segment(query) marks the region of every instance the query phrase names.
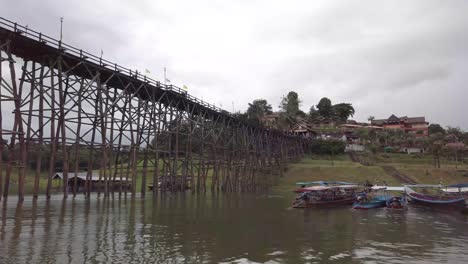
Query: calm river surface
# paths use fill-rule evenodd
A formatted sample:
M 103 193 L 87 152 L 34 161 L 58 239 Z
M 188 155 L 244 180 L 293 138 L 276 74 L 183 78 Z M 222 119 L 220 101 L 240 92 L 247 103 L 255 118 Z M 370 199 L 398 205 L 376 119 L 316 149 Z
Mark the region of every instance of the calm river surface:
M 321 210 L 300 210 L 288 208 L 293 195 L 275 196 L 253 194 L 241 195 L 198 196 L 177 194 L 153 199 L 151 195 L 147 198 L 127 199 L 116 196 L 112 199 L 93 197 L 86 201 L 82 196 L 62 202 L 61 196 L 54 196 L 51 201 L 40 200 L 35 204 L 28 198 L 20 208 L 12 196 L 6 204 L 1 203 L 0 236 L 0 263 L 266 263 L 468 263 L 468 217 L 428 212 L 411 208 L 406 212 L 389 212 L 384 209 L 364 211 L 354 211 L 348 208 Z

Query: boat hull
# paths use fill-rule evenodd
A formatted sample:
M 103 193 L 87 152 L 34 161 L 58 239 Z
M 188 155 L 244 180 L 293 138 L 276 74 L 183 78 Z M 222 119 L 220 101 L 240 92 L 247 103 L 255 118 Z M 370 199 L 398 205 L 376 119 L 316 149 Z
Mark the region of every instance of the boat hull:
M 339 200 L 321 201 L 302 201 L 301 203 L 293 204 L 292 207 L 295 208 L 326 208 L 343 206 L 352 204 L 356 201 L 356 197 L 349 197 L 351 198 L 337 199 Z
M 353 209 L 369 209 L 385 207 L 386 206 L 386 202 L 388 199 L 387 197 L 383 196 L 378 196 L 367 202 L 357 202 L 353 204 Z
M 376 202 L 361 203 L 357 204 L 353 204 L 353 209 L 369 209 L 385 207 L 385 201 L 374 201 Z
M 447 197 L 443 200 L 438 200 L 437 197 L 427 196 L 416 193 L 409 193 L 408 195 L 410 204 L 414 206 L 427 208 L 442 211 L 462 211 L 466 207 L 466 203 L 464 198 L 454 197 Z

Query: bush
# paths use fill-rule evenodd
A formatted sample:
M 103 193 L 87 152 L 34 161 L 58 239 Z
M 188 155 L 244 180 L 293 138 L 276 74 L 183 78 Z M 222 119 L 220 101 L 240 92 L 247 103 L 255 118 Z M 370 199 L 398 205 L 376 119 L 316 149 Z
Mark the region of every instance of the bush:
M 338 140 L 329 140 L 317 139 L 313 139 L 306 143 L 306 150 L 309 154 L 328 155 L 333 154 L 333 155 L 345 153 L 344 152 L 346 144 L 344 141 Z

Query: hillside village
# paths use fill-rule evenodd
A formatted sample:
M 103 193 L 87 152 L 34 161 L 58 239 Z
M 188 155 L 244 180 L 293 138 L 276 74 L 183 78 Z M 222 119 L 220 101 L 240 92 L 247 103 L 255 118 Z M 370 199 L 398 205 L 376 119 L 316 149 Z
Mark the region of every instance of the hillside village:
M 278 111 L 274 113 L 270 104 L 264 99 L 253 100 L 245 113 L 237 113 L 241 117 L 268 128 L 282 130 L 294 135 L 298 135 L 313 141 L 314 149 L 309 149 L 310 153 L 320 154 L 341 153 L 345 152 L 382 153 L 432 154 L 435 166 L 440 162 L 440 155 L 458 162 L 468 162 L 468 132 L 464 132 L 460 128 L 452 127 L 444 128 L 438 124 L 429 122 L 425 116 L 398 116 L 392 113 L 386 118 L 376 118 L 370 115 L 366 122 L 357 121 L 352 119 L 355 111 L 351 103 L 332 104 L 331 100 L 323 97 L 315 106 L 311 106 L 309 113 L 305 113 L 299 109 L 301 102 L 296 92 L 291 92 L 283 98 Z M 329 149 L 323 145 L 331 146 L 331 144 L 335 145 Z

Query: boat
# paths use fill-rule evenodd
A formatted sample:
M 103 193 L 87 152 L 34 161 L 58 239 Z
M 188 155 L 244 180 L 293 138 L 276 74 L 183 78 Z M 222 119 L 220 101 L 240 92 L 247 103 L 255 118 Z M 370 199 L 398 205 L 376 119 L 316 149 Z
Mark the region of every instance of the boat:
M 297 182 L 296 185 L 301 186 L 293 191 L 297 193 L 302 193 L 311 191 L 315 191 L 316 186 L 323 186 L 327 187 L 334 186 L 340 186 L 344 185 L 351 186 L 356 186 L 356 184 L 354 183 L 338 181 L 315 181 L 311 182 Z
M 443 192 L 450 194 L 458 194 L 465 197 L 466 198 L 468 198 L 468 183 L 458 183 L 460 184 L 455 184 L 449 185 L 442 189 Z
M 383 186 L 380 188 L 375 188 L 375 186 L 371 189 L 374 193 L 376 190 L 377 194 L 370 192 L 372 193 L 364 193 L 360 194 L 357 198 L 357 200 L 353 205 L 352 209 L 369 209 L 385 207 L 387 201 L 390 197 L 385 193 L 386 188 L 387 187 Z
M 408 202 L 405 196 L 394 196 L 392 197 L 386 201 L 386 207 L 387 209 L 396 210 L 403 210 L 407 209 Z
M 356 200 L 357 196 L 357 185 L 338 185 L 334 186 L 317 186 L 307 187 L 307 190 L 301 193 L 293 200 L 292 205 L 293 208 L 323 208 L 340 206 L 353 204 Z
M 405 185 L 405 192 L 411 205 L 429 208 L 437 210 L 448 211 L 462 211 L 466 206 L 465 197 L 451 193 L 444 192 L 443 190 L 448 188 L 440 185 Z M 424 193 L 417 192 L 412 188 L 422 188 Z M 437 190 L 437 194 L 429 193 L 428 189 Z

